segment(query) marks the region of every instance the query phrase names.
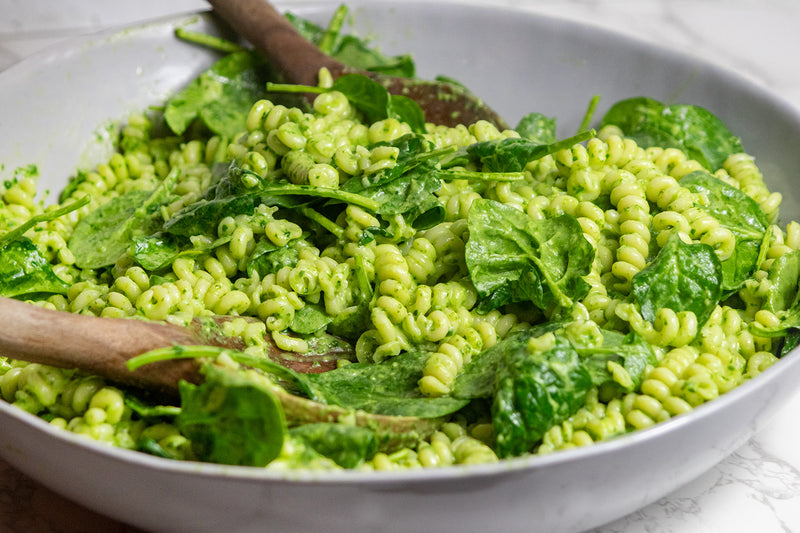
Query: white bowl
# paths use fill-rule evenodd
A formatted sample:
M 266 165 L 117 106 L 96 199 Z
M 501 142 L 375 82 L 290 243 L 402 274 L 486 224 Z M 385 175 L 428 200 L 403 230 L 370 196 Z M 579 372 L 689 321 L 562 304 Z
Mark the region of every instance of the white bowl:
M 800 353 L 791 353 L 762 375 L 712 402 L 658 426 L 587 448 L 472 467 L 393 473 L 275 473 L 259 469 L 169 461 L 134 452 L 111 448 L 50 427 L 43 421 L 0 402 L 0 455 L 17 468 L 67 497 L 97 511 L 145 529 L 157 531 L 479 531 L 526 532 L 581 531 L 611 521 L 660 498 L 713 466 L 752 436 L 791 394 L 800 375 Z M 385 52 L 413 52 L 423 78 L 443 73 L 463 81 L 512 123 L 531 110 L 558 117 L 562 135 L 575 130 L 592 95 L 602 95 L 598 118 L 617 99 L 639 95 L 706 106 L 723 119 L 757 158 L 771 188 L 784 192 L 784 217 L 800 218 L 799 189 L 790 186 L 800 162 L 800 116 L 788 105 L 731 73 L 682 55 L 593 28 L 510 9 L 399 1 L 373 4 L 350 2 L 356 34 L 375 36 Z M 89 167 L 106 156 L 101 126 L 162 100 L 213 62 L 215 54 L 174 39 L 173 28 L 187 23 L 186 17 L 161 20 L 119 33 L 98 35 L 35 56 L 0 74 L 0 145 L 1 178 L 8 178 L 15 167 L 36 163 L 45 187 L 57 192 L 76 167 Z M 334 3 L 292 6 L 299 13 L 325 23 Z M 214 33 L 221 31 L 213 16 L 197 14 L 191 29 Z

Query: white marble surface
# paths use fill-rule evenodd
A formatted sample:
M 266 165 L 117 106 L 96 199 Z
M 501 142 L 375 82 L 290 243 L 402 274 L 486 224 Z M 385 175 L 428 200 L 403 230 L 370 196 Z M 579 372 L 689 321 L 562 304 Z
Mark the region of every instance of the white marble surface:
M 580 20 L 707 58 L 742 73 L 800 108 L 800 30 L 800 1 L 788 0 L 470 0 L 474 2 L 502 6 L 521 6 L 532 11 Z M 800 532 L 800 426 L 796 422 L 796 413 L 800 412 L 800 395 L 776 413 L 773 419 L 758 435 L 722 463 L 688 485 L 657 502 L 598 530 L 593 533 L 747 533 Z M 47 46 L 53 46 L 74 35 L 122 25 L 154 17 L 206 8 L 201 0 L 139 0 L 135 2 L 96 0 L 0 0 L 0 70 Z M 83 510 L 75 509 L 0 462 L 0 523 L 14 531 L 129 531 Z M 14 520 L 6 514 L 13 508 L 19 513 L 57 513 L 77 519 L 66 530 L 62 519 L 31 516 Z M 20 501 L 32 492 L 43 495 L 24 504 Z

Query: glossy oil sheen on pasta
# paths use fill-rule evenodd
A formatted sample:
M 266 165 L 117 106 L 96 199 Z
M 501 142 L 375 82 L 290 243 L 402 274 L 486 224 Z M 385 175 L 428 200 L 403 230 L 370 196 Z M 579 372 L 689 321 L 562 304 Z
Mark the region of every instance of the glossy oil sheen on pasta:
M 265 433 L 279 436 L 275 453 L 227 460 L 178 406 L 147 405 L 137 392 L 77 371 L 0 359 L 0 392 L 6 401 L 75 433 L 118 446 L 181 459 L 253 464 L 273 468 L 350 468 L 383 470 L 485 462 L 516 455 L 548 453 L 611 438 L 679 416 L 760 374 L 794 344 L 800 224 L 776 225 L 780 195 L 769 191 L 752 157 L 742 152 L 727 154 L 719 167 L 693 159 L 677 147 L 640 146 L 621 126 L 606 123 L 592 138 L 564 147 L 483 122 L 451 128 L 428 124 L 421 130 L 392 116 L 371 121 L 338 90 L 322 91 L 309 111 L 263 99 L 253 102 L 242 131 L 231 137 L 192 129 L 181 135 L 164 132 L 161 113 L 135 114 L 122 126 L 117 153 L 93 171 L 76 175 L 55 206 L 35 201 L 36 179 L 22 175 L 1 187 L 0 232 L 7 233 L 31 219 L 88 197 L 88 204 L 67 214 L 38 222 L 15 241 L 3 242 L 2 261 L 27 242 L 57 281 L 34 279 L 26 290 L 5 280 L 4 293 L 58 310 L 107 317 L 135 317 L 186 324 L 194 318 L 221 315 L 251 318 L 226 321 L 223 332 L 243 339 L 247 355 L 266 360 L 278 347 L 296 361 L 313 353 L 335 371 L 299 377 L 307 389 L 287 385 L 284 375 L 246 369 L 226 351 L 207 364 L 248 377 L 264 395 L 275 397 L 276 386 L 342 409 L 416 418 L 430 423 L 402 443 L 373 434 L 371 423 L 340 415 L 338 422 L 301 423 L 281 413 Z M 326 359 L 320 338 L 344 348 Z M 238 380 L 220 380 L 219 388 L 241 386 Z M 497 150 L 517 144 L 526 150 Z

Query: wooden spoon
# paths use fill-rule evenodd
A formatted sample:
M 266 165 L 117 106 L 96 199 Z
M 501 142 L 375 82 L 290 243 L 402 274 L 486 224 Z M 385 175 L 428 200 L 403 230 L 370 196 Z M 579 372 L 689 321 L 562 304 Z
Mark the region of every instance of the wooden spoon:
M 129 359 L 153 349 L 181 345 L 210 345 L 239 350 L 244 348 L 240 340 L 222 335 L 196 321 L 189 327 L 131 319 L 103 318 L 47 309 L 20 301 L 0 297 L 0 355 L 20 360 L 64 368 L 74 368 L 121 383 L 175 397 L 180 380 L 197 384 L 203 381 L 198 362 L 193 359 L 178 359 L 147 364 L 130 371 L 126 364 Z M 349 410 L 333 405 L 327 405 L 291 394 L 276 386 L 274 392 L 281 402 L 287 419 L 292 424 L 336 421 L 345 416 L 357 424 L 375 429 L 384 449 L 389 450 L 413 444 L 417 439 L 428 435 L 441 425 L 443 419 L 419 419 L 414 417 L 381 415 Z M 272 356 L 290 368 L 297 361 L 274 347 Z M 214 317 L 221 322 L 231 317 Z
M 247 348 L 241 339 L 222 334 L 220 325 L 236 317 L 220 316 L 193 319 L 187 327 L 166 323 L 127 318 L 103 318 L 51 310 L 8 298 L 0 298 L 0 355 L 31 362 L 66 368 L 77 368 L 118 382 L 143 388 L 174 392 L 181 379 L 194 383 L 202 380 L 195 362 L 186 358 L 149 364 L 130 371 L 126 365 L 127 361 L 135 356 L 154 349 L 178 345 L 191 346 L 197 345 L 216 346 L 241 351 Z M 321 348 L 311 343 L 311 352 L 306 355 L 287 352 L 268 342 L 267 355 L 276 362 L 292 370 L 303 373 L 320 373 L 336 368 L 338 359 L 352 359 L 352 348 L 343 341 L 329 336 L 330 342 L 320 342 Z M 254 321 L 259 319 L 251 317 L 238 317 Z
M 188 359 L 153 363 L 131 371 L 125 365 L 132 357 L 151 350 L 176 345 L 221 345 L 219 341 L 209 338 L 203 338 L 191 329 L 173 325 L 133 319 L 102 318 L 51 310 L 8 298 L 0 298 L 0 354 L 15 359 L 64 368 L 76 368 L 121 383 L 162 392 L 174 392 L 180 379 L 195 383 L 202 381 L 196 362 Z
M 508 125 L 499 115 L 473 94 L 453 84 L 390 76 L 371 72 L 360 71 L 347 66 L 323 53 L 295 30 L 291 23 L 269 3 L 263 0 L 209 0 L 215 12 L 271 62 L 289 83 L 317 86 L 319 68 L 326 67 L 335 78 L 348 73 L 360 73 L 368 76 L 384 85 L 390 93 L 404 95 L 414 100 L 421 106 L 428 122 L 452 127 L 459 124 L 469 125 L 479 120 L 488 120 L 501 129 L 507 129 Z

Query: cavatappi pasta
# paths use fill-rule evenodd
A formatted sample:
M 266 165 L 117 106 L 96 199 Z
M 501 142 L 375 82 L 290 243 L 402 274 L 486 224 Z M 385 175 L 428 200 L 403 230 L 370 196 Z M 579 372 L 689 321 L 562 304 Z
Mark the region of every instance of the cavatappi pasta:
M 766 302 L 773 285 L 769 267 L 778 259 L 800 248 L 800 226 L 794 222 L 783 228 L 776 225 L 780 194 L 769 191 L 752 157 L 742 153 L 731 155 L 713 176 L 755 199 L 770 223 L 764 259 L 753 274 L 702 323 L 694 312 L 659 308 L 650 321 L 631 297 L 633 280 L 673 238 L 708 245 L 721 262 L 735 254 L 738 237 L 707 210 L 705 194 L 682 186 L 682 178 L 704 167 L 675 148 L 642 148 L 615 126 L 606 126 L 589 140 L 525 163 L 518 180 L 446 179 L 435 195 L 444 212 L 441 222 L 419 229 L 399 215 L 383 217 L 356 202 L 342 205 L 335 215 L 298 206 L 292 213 L 277 204 L 259 203 L 251 213 L 232 213 L 190 239 L 199 252 L 179 256 L 155 271 L 143 267 L 132 253 L 122 254 L 110 267 L 81 268 L 67 244 L 77 224 L 94 210 L 132 191 L 152 191 L 171 179 L 170 199 L 159 208 L 164 221 L 199 201 L 215 181 L 215 165 L 232 163 L 245 170 L 243 185 L 255 187 L 262 181 L 336 190 L 352 179 L 365 181 L 398 164 L 400 149 L 391 144 L 413 130 L 393 117 L 368 123 L 343 94 L 333 91 L 320 94 L 309 112 L 263 100 L 253 103 L 244 131 L 232 139 L 216 136 L 158 136 L 159 115 L 133 114 L 121 129 L 118 152 L 91 172 L 78 174 L 60 204 L 46 207 L 35 199 L 36 180 L 26 176 L 6 183 L 1 189 L 0 235 L 38 214 L 89 196 L 89 205 L 34 227 L 26 234 L 70 288 L 62 293 L 29 300 L 56 310 L 107 317 L 134 317 L 185 324 L 195 317 L 222 315 L 258 318 L 227 321 L 224 333 L 242 338 L 248 353 L 263 356 L 268 343 L 299 355 L 309 350 L 308 339 L 291 331 L 295 319 L 311 306 L 332 318 L 341 315 L 363 300 L 365 284 L 372 291 L 364 329 L 353 336 L 353 362 L 375 364 L 418 349 L 428 353 L 417 387 L 425 398 L 447 398 L 468 362 L 518 330 L 556 319 L 574 324 L 573 333 L 591 344 L 601 329 L 640 335 L 652 348 L 657 361 L 647 366 L 635 387 L 627 369 L 610 361 L 607 369 L 622 391 L 611 395 L 607 388 L 592 387 L 578 410 L 550 427 L 528 452 L 539 454 L 593 443 L 656 424 L 687 412 L 758 375 L 777 360 L 773 338 L 753 333 L 752 323 L 771 328 L 781 320 Z M 568 308 L 509 305 L 483 312 L 465 259 L 471 206 L 489 199 L 537 221 L 573 216 L 594 252 L 590 270 L 582 277 L 589 289 Z M 142 417 L 125 402 L 126 390 L 95 376 L 2 358 L 0 362 L 0 389 L 3 399 L 62 428 L 116 446 L 135 449 L 143 439 L 152 439 L 174 459 L 195 459 L 191 441 L 167 418 Z M 488 410 L 457 411 L 435 431 L 412 446 L 375 453 L 356 468 L 386 470 L 496 461 L 495 432 Z M 461 149 L 480 142 L 520 137 L 515 130 L 500 131 L 488 122 L 450 128 L 428 124 L 422 136 L 434 150 Z M 251 267 L 253 260 L 264 250 L 282 250 L 286 258 L 265 273 Z M 297 468 L 293 440 L 288 440 L 270 468 Z M 531 341 L 530 350 L 544 352 L 555 344 L 548 333 Z M 309 220 L 325 229 L 324 240 L 303 223 Z M 490 172 L 473 161 L 457 170 Z M 369 228 L 387 229 L 364 239 Z M 312 466 L 334 467 L 322 459 Z

